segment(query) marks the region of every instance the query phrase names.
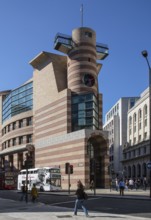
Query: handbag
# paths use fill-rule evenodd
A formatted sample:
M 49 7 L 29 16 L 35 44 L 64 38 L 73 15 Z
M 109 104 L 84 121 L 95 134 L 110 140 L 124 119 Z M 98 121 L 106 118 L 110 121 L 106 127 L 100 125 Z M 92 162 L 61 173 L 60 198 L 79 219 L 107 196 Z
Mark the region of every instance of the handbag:
M 83 192 L 83 196 L 84 200 L 87 200 L 88 198 L 88 194 L 85 192 Z

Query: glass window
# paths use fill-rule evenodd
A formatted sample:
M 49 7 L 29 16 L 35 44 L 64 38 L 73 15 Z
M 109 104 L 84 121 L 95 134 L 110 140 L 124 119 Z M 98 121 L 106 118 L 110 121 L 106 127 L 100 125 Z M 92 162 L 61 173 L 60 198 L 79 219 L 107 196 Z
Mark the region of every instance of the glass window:
M 85 125 L 86 123 L 85 124 L 85 119 L 79 119 L 78 121 L 78 125 Z
M 27 135 L 27 143 L 31 143 L 32 141 L 32 135 Z
M 27 119 L 26 123 L 27 121 L 26 125 L 28 126 L 32 125 L 32 117 L 27 118 Z
M 72 129 L 73 131 L 78 130 L 85 128 L 98 129 L 98 107 L 95 95 L 93 93 L 89 93 L 87 94 L 77 95 L 73 95 L 72 98 Z
M 79 111 L 78 114 L 78 118 L 85 117 L 85 111 Z
M 33 83 L 31 82 L 11 92 L 3 101 L 2 112 L 2 116 L 3 122 L 12 117 L 13 116 L 18 114 L 32 109 L 33 105 Z
M 146 145 L 143 149 L 143 153 L 146 154 L 147 150 L 146 152 Z
M 22 128 L 23 126 L 23 120 L 19 120 L 19 128 Z
M 23 144 L 23 137 L 21 137 L 23 136 L 19 137 L 19 144 Z
M 92 32 L 85 32 L 85 36 L 91 38 L 92 38 Z
M 16 144 L 16 138 L 14 138 L 13 141 L 13 146 L 17 145 Z
M 16 128 L 16 122 L 14 122 L 13 125 L 13 130 L 17 129 Z
M 80 110 L 85 110 L 85 103 L 79 103 L 78 108 Z

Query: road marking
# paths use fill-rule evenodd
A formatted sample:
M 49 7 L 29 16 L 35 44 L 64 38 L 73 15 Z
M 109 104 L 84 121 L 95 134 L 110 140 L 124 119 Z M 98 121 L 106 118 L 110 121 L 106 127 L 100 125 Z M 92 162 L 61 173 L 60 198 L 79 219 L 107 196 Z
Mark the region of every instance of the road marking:
M 75 203 L 75 200 L 72 201 L 62 202 L 50 204 L 51 205 L 57 205 L 71 203 Z M 92 198 L 87 200 L 94 200 L 102 198 L 100 197 L 96 198 Z

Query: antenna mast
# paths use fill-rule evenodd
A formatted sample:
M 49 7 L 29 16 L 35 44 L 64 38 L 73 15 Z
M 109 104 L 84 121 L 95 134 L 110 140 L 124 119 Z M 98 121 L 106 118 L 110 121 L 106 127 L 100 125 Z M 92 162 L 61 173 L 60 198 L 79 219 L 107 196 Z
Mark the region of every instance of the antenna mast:
M 81 27 L 83 27 L 83 4 L 82 4 L 80 9 L 81 15 Z

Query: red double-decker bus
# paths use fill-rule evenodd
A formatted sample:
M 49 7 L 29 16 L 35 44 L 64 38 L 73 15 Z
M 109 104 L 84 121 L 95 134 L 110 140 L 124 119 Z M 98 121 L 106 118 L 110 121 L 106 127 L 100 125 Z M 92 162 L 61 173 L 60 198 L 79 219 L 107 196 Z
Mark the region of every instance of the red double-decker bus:
M 12 190 L 17 188 L 17 174 L 19 173 L 12 171 L 1 171 L 0 174 L 0 189 L 7 189 Z

